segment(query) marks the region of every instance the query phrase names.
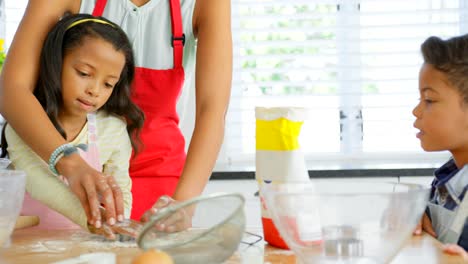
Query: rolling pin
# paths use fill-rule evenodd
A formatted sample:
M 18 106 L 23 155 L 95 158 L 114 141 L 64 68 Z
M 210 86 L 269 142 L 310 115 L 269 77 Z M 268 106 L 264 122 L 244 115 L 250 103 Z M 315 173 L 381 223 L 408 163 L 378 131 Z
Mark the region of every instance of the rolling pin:
M 38 216 L 19 216 L 16 221 L 14 229 L 19 229 L 36 226 L 39 224 L 40 220 Z

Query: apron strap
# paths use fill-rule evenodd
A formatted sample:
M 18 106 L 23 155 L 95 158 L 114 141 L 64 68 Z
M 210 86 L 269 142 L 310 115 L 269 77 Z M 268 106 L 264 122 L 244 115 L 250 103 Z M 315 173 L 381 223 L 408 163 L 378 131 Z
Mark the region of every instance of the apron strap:
M 93 16 L 102 16 L 103 12 L 107 2 L 107 0 L 97 0 L 96 4 L 92 13 Z
M 172 34 L 171 39 L 171 44 L 173 48 L 173 56 L 174 68 L 182 68 L 183 52 L 185 41 L 185 35 L 183 32 L 183 28 L 182 17 L 181 13 L 180 0 L 170 0 L 171 24 L 171 30 Z M 108 0 L 97 0 L 95 7 L 92 13 L 93 16 L 102 16 L 105 7 Z
M 451 225 L 448 230 L 443 242 L 448 243 L 457 244 L 460 237 L 463 231 L 464 226 L 468 215 L 468 192 L 467 192 L 464 197 L 461 203 L 458 207 Z
M 87 136 L 88 140 L 88 148 L 87 152 L 83 154 L 87 157 L 88 161 L 88 163 L 98 171 L 102 171 L 102 165 L 99 158 L 99 151 L 97 142 L 98 132 L 96 114 L 97 113 L 93 112 L 87 114 L 88 128 Z
M 170 2 L 171 21 L 172 31 L 171 44 L 173 48 L 173 54 L 174 68 L 182 68 L 183 50 L 185 42 L 185 34 L 183 33 L 183 29 L 182 18 L 181 13 L 180 0 L 169 0 Z
M 94 112 L 87 114 L 88 129 L 87 136 L 88 141 L 88 145 L 95 144 L 93 145 L 97 145 L 97 126 L 96 113 Z

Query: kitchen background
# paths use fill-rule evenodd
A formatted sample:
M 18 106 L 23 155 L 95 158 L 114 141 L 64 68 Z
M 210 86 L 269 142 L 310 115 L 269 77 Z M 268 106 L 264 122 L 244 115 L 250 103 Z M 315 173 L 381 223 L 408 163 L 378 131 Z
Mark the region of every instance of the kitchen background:
M 311 177 L 343 184 L 350 180 L 400 181 L 430 184 L 432 169 L 438 167 L 449 157 L 448 153 L 423 153 L 415 136 L 416 130 L 411 126 L 414 120 L 411 111 L 419 99 L 417 78 L 422 61 L 419 49 L 421 43 L 429 36 L 436 35 L 444 38 L 468 32 L 468 0 L 253 0 L 232 0 L 232 26 L 234 46 L 234 66 L 231 101 L 227 119 L 225 140 L 215 168 L 215 172 L 205 192 L 226 191 L 241 191 L 247 198 L 248 226 L 260 226 L 258 199 L 254 195 L 258 188 L 254 180 L 255 162 L 255 106 L 300 106 L 309 108 L 309 115 L 303 126 L 300 141 Z M 4 39 L 3 49 L 7 50 L 26 6 L 27 0 L 0 0 L 0 38 Z M 181 114 L 181 125 L 188 142 L 193 125 L 193 80 L 187 83 L 180 103 L 192 105 Z

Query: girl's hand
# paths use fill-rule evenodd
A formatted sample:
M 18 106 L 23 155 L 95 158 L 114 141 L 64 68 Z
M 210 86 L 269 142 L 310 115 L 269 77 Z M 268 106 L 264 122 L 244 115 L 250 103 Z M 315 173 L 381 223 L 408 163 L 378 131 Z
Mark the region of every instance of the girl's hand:
M 126 241 L 129 238 L 136 238 L 141 230 L 142 226 L 141 223 L 130 219 L 126 219 L 111 226 L 105 223 L 99 228 L 95 228 L 93 225 L 88 226 L 90 232 L 96 234 L 101 235 L 105 237 L 110 240 Z
M 179 210 L 171 214 L 167 217 L 158 221 L 155 225 L 156 229 L 160 231 L 169 232 L 175 232 L 184 230 L 192 226 L 192 221 L 193 210 L 179 209 Z M 165 196 L 161 196 L 151 209 L 147 210 L 143 215 L 140 222 L 146 222 L 150 220 L 151 216 L 156 215 L 164 208 L 170 205 L 178 204 L 178 202 L 168 196 L 164 195 Z
M 423 216 L 421 219 L 416 228 L 413 232 L 413 235 L 420 235 L 422 232 L 423 231 L 427 232 L 428 234 L 434 237 L 438 237 L 437 236 L 432 226 L 431 220 L 429 218 L 425 212 Z
M 59 173 L 65 177 L 73 193 L 77 196 L 81 203 L 87 216 L 88 222 L 98 229 L 102 227 L 100 208 L 101 202 L 106 210 L 104 217 L 108 225 L 113 226 L 116 222 L 116 218 L 119 222 L 123 220 L 124 206 L 122 193 L 113 176 L 106 176 L 90 166 L 77 154 L 74 154 L 60 159 L 56 166 Z
M 443 246 L 443 252 L 452 255 L 457 255 L 461 257 L 462 257 L 465 262 L 468 261 L 468 254 L 465 250 L 465 249 L 456 244 L 446 244 L 444 245 Z

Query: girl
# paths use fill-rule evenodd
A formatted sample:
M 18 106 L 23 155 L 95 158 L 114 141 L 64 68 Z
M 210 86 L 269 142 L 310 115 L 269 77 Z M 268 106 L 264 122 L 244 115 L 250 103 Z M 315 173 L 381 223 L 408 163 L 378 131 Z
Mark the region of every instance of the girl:
M 95 18 L 88 14 L 66 16 L 58 22 L 46 38 L 40 59 L 39 78 L 33 94 L 40 103 L 57 130 L 67 143 L 56 150 L 47 164 L 40 159 L 8 124 L 2 137 L 2 146 L 3 154 L 7 151 L 16 169 L 24 170 L 27 174 L 27 193 L 22 214 L 39 215 L 42 226 L 52 226 L 57 229 L 73 226 L 64 216 L 83 228 L 87 228 L 87 214 L 74 192 L 83 192 L 84 188 L 71 184 L 73 179 L 65 178 L 63 182 L 55 175 L 57 162 L 62 158 L 79 154 L 97 171 L 103 171 L 106 177 L 102 176 L 99 180 L 107 183 L 111 187 L 102 192 L 123 201 L 123 208 L 109 208 L 105 210 L 118 212 L 117 219 L 111 217 L 107 223 L 112 225 L 129 217 L 132 203 L 131 191 L 131 181 L 128 174 L 129 160 L 132 148 L 138 145 L 131 136 L 143 126 L 143 113 L 130 99 L 130 87 L 134 74 L 134 61 L 131 46 L 125 34 L 117 25 L 103 18 Z M 98 229 L 102 223 L 93 223 Z M 79 146 L 87 151 L 79 150 L 75 147 Z M 89 192 L 88 196 L 98 195 Z M 52 212 L 49 207 L 61 214 Z M 87 143 L 87 149 L 82 146 Z
M 466 221 L 466 213 L 464 204 L 468 203 L 468 196 L 465 195 L 468 188 L 468 34 L 446 40 L 435 37 L 430 37 L 423 43 L 421 48 L 424 59 L 419 78 L 420 103 L 413 109 L 413 115 L 417 118 L 413 126 L 419 130 L 417 136 L 420 140 L 422 148 L 426 151 L 440 151 L 447 150 L 451 152 L 452 158 L 440 168 L 435 171 L 435 178 L 432 183 L 432 187 L 428 209 L 422 220 L 422 226 L 425 231 L 435 236 L 442 242 L 449 244 L 443 249 L 447 252 L 458 254 L 467 257 L 466 251 L 468 247 L 468 225 Z
M 54 150 L 65 142 L 58 134 L 50 132 L 53 126 L 32 95 L 33 87 L 37 79 L 39 51 L 46 34 L 64 13 L 86 13 L 105 17 L 121 26 L 132 41 L 137 69 L 135 76 L 135 102 L 145 113 L 145 125 L 142 131 L 142 140 L 144 147 L 136 158 L 131 160 L 130 172 L 133 198 L 132 219 L 139 219 L 143 212 L 154 206 L 150 213 L 167 204 L 168 198 L 155 203 L 161 195 L 167 195 L 176 200 L 185 200 L 201 194 L 210 176 L 223 139 L 225 117 L 230 95 L 232 68 L 232 46 L 230 16 L 230 0 L 35 0 L 31 0 L 9 49 L 0 80 L 0 112 L 30 148 L 43 159 L 48 160 Z M 72 188 L 83 204 L 85 211 L 94 212 L 88 215 L 92 223 L 100 220 L 95 196 L 87 195 L 109 188 L 107 183 L 97 180 L 103 175 L 86 165 L 76 154 L 59 160 L 56 169 L 68 179 L 71 185 L 83 186 L 78 193 L 79 188 Z M 195 115 L 195 124 L 186 157 L 184 138 L 179 127 L 179 114 Z M 188 108 L 186 98 L 188 93 L 195 94 L 195 109 Z M 118 201 L 109 196 L 104 201 L 110 209 Z M 114 212 L 108 212 L 112 218 Z

